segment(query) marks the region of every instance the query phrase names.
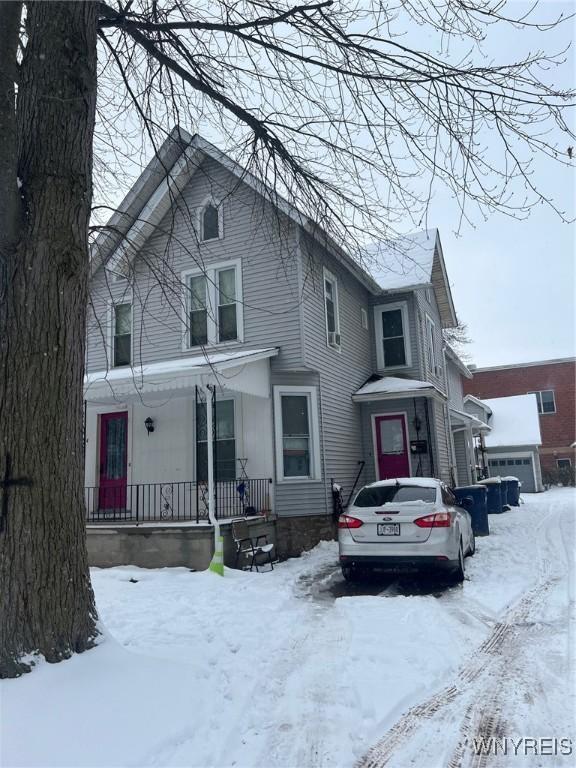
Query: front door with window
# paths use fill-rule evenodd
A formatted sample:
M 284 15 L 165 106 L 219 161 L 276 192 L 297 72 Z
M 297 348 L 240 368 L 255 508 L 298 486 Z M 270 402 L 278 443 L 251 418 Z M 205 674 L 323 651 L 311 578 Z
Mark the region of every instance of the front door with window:
M 99 483 L 99 509 L 126 509 L 127 477 L 127 433 L 128 415 L 126 411 L 100 414 L 100 460 Z
M 406 421 L 404 415 L 398 414 L 396 415 L 388 415 L 376 416 L 374 420 L 378 475 L 381 480 L 385 479 L 410 476 L 410 470 Z

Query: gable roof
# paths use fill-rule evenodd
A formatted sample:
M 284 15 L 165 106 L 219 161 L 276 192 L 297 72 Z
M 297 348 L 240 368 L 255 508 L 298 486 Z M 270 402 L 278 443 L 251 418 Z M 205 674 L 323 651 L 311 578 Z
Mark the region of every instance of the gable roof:
M 464 398 L 464 404 L 470 402 L 482 408 L 486 413 L 491 414 L 492 412 L 490 407 L 487 403 L 487 401 L 483 401 L 479 399 L 472 395 L 466 395 Z
M 269 186 L 261 181 L 223 152 L 198 134 L 192 136 L 180 127 L 176 126 L 134 184 L 118 208 L 96 239 L 91 252 L 91 265 L 92 275 L 103 263 L 112 269 L 125 259 L 131 260 L 144 244 L 206 156 L 219 163 L 291 219 L 308 234 L 325 247 L 374 295 L 430 285 L 434 288 L 444 328 L 458 324 L 443 257 L 438 231 L 434 229 L 406 236 L 388 245 L 379 246 L 384 263 L 391 266 L 376 279 L 358 264 L 323 228 L 306 216 Z M 403 259 L 407 269 L 406 275 L 401 274 L 399 258 Z
M 367 262 L 375 264 L 371 272 L 383 291 L 387 293 L 395 293 L 423 287 L 432 287 L 436 296 L 443 327 L 453 327 L 458 324 L 450 286 L 448 279 L 438 230 L 434 228 L 405 235 L 392 241 L 373 244 L 366 249 Z
M 460 372 L 464 377 L 468 379 L 472 379 L 473 375 L 472 373 L 453 348 L 448 342 L 444 341 L 444 348 L 446 356 L 451 362 Z

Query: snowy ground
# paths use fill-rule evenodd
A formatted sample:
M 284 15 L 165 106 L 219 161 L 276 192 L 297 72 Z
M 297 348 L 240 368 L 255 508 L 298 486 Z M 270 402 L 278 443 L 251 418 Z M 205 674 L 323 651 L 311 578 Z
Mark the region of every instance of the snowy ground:
M 337 567 L 337 546 L 330 542 L 265 574 L 226 571 L 226 578 L 179 569 L 151 571 L 134 568 L 94 570 L 93 577 L 100 614 L 108 634 L 97 649 L 59 665 L 40 664 L 29 676 L 1 683 L 0 766 L 35 766 L 116 768 L 130 766 L 272 767 L 344 766 L 414 768 L 459 768 L 463 766 L 573 766 L 575 756 L 473 757 L 472 737 L 571 738 L 576 753 L 574 675 L 574 527 L 576 492 L 567 488 L 527 497 L 524 507 L 490 519 L 492 536 L 477 541 L 477 555 L 468 562 L 468 578 L 462 587 L 446 587 L 391 577 L 353 587 L 343 583 Z

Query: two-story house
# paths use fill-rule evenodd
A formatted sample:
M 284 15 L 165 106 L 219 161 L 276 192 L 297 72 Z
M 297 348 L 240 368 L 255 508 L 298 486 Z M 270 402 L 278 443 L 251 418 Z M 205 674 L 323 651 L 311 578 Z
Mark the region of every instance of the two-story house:
M 86 483 L 89 520 L 202 520 L 206 518 L 207 444 L 206 384 L 210 384 L 214 420 L 216 509 L 223 519 L 249 511 L 275 513 L 288 537 L 314 529 L 320 538 L 328 532 L 333 509 L 332 480 L 343 487 L 345 500 L 361 469 L 359 483 L 395 476 L 437 476 L 448 482 L 470 480 L 472 459 L 465 442 L 455 451 L 459 420 L 469 425 L 459 399 L 450 404 L 442 330 L 457 323 L 438 232 L 432 230 L 407 239 L 402 249 L 380 248 L 378 273 L 369 275 L 323 231 L 200 136 L 191 137 L 175 131 L 137 181 L 95 243 L 92 256 L 91 301 L 88 323 L 86 391 Z M 449 353 L 449 365 L 462 367 L 455 355 Z

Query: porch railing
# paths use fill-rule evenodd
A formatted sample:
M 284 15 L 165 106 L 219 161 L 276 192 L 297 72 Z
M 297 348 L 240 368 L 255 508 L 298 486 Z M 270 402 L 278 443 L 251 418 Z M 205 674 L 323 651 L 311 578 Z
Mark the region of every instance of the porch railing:
M 121 485 L 117 487 L 85 487 L 86 523 L 112 522 L 163 522 L 208 521 L 207 483 L 192 481 Z M 216 481 L 215 486 L 216 515 L 218 519 L 228 519 L 245 515 L 266 513 L 271 510 L 272 480 L 268 478 L 251 478 L 236 480 Z

